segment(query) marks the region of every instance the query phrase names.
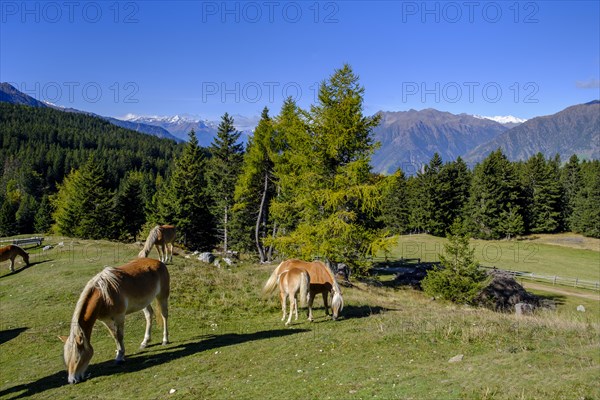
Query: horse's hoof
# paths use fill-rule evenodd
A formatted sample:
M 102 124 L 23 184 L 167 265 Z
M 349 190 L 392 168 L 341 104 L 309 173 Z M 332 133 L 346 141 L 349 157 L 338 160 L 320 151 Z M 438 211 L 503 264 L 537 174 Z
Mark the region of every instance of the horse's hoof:
M 163 339 L 162 344 L 163 345 L 168 345 L 169 343 L 169 341 L 164 341 Z
M 140 349 L 143 349 L 147 347 L 147 343 L 146 342 L 142 342 L 140 345 Z
M 124 357 L 123 359 L 115 359 L 115 360 L 114 364 L 116 365 L 120 365 L 124 363 L 125 361 Z

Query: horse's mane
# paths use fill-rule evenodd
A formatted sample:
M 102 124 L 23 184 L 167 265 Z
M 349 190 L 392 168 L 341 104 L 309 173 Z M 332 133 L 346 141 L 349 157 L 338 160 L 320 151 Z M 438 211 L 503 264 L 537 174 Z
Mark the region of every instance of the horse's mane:
M 160 226 L 156 225 L 149 233 L 143 249 L 142 249 L 138 255 L 138 257 L 146 257 L 150 252 L 152 248 L 152 247 L 157 240 L 160 232 Z
M 102 298 L 107 305 L 112 305 L 113 301 L 111 297 L 111 292 L 115 292 L 119 286 L 120 280 L 118 276 L 115 272 L 118 269 L 111 267 L 106 267 L 89 281 L 84 288 L 76 305 L 75 311 L 73 315 L 72 324 L 74 325 L 78 325 L 78 321 L 84 305 L 87 299 L 93 290 L 98 289 Z
M 313 262 L 321 265 L 324 269 L 328 275 L 330 277 L 333 289 L 335 293 L 341 293 L 341 290 L 330 267 L 329 268 L 326 264 L 319 260 Z

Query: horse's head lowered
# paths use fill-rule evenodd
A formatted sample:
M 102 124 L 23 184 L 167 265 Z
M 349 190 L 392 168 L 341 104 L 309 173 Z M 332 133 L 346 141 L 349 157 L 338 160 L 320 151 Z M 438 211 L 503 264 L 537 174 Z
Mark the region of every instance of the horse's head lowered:
M 343 299 L 340 291 L 335 291 L 333 293 L 331 305 L 332 313 L 332 319 L 335 320 L 337 319 L 339 315 L 343 308 Z
M 94 352 L 93 348 L 90 343 L 86 338 L 83 330 L 74 328 L 68 338 L 62 336 L 61 338 L 64 342 L 64 360 L 67 368 L 68 376 L 68 381 L 70 384 L 79 383 L 85 379 L 85 373 L 92 357 Z

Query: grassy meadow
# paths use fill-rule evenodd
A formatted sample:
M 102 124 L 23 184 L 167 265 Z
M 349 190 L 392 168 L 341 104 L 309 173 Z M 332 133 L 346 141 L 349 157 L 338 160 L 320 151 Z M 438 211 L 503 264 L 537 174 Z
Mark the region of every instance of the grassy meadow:
M 119 265 L 134 257 L 140 249 L 136 245 L 64 239 L 64 247 L 55 247 L 47 252 L 32 250 L 32 266 L 10 275 L 7 262 L 0 269 L 0 398 L 67 399 L 360 399 L 600 399 L 600 386 L 597 380 L 600 370 L 600 310 L 599 301 L 544 293 L 557 301 L 558 309 L 521 317 L 435 301 L 418 291 L 374 286 L 355 281 L 352 287 L 343 288 L 345 307 L 340 320 L 330 321 L 319 307 L 315 311 L 316 322 L 307 323 L 303 309 L 299 320 L 290 327 L 283 326 L 277 297 L 262 299 L 259 290 L 275 266 L 246 263 L 230 268 L 216 268 L 178 254 L 169 266 L 172 280 L 169 324 L 171 344 L 160 346 L 160 328 L 153 327 L 153 344 L 142 351 L 138 347 L 143 338 L 144 320 L 142 312 L 128 316 L 125 329 L 126 363 L 114 366 L 115 345 L 104 326 L 97 324 L 91 341 L 96 351 L 89 368 L 90 379 L 78 385 L 67 385 L 61 344 L 56 335 L 66 335 L 77 298 L 86 282 L 106 265 Z M 540 244 L 538 267 L 542 268 L 542 254 L 565 263 L 572 256 L 585 261 L 570 267 L 580 275 L 594 276 L 593 258 L 584 251 L 553 246 L 569 254 L 552 253 Z M 508 256 L 503 253 L 503 263 L 496 266 L 509 268 Z M 585 314 L 574 310 L 580 303 L 586 307 Z M 462 361 L 450 363 L 452 356 L 463 355 Z M 63 239 L 49 238 L 46 242 L 55 243 Z M 314 305 L 322 307 L 318 298 Z
M 485 241 L 473 239 L 471 243 L 475 249 L 475 256 L 481 265 L 516 271 L 531 272 L 545 275 L 577 278 L 594 281 L 600 281 L 600 239 L 585 238 L 580 235 L 568 233 L 564 234 L 531 236 L 516 240 Z M 420 258 L 424 261 L 429 262 L 439 261 L 438 254 L 443 252 L 446 239 L 423 234 L 398 236 L 397 245 L 389 250 L 388 256 L 392 259 L 401 258 Z

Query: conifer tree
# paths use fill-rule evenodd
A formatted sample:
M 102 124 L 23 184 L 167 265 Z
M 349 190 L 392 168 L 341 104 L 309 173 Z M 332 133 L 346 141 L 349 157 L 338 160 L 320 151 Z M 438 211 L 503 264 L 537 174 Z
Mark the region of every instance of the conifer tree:
M 137 239 L 137 234 L 145 221 L 145 206 L 142 189 L 142 173 L 135 171 L 128 174 L 122 181 L 121 186 L 115 196 L 114 201 L 114 215 L 115 213 L 114 226 L 115 238 L 119 239 L 132 237 L 135 242 Z
M 108 238 L 112 236 L 112 203 L 111 199 L 113 195 L 107 187 L 107 181 L 105 171 L 92 155 L 80 170 L 73 171 L 60 187 L 59 192 L 54 198 L 54 202 L 56 210 L 54 215 L 58 233 L 66 235 L 89 239 L 97 239 Z
M 50 202 L 49 197 L 44 194 L 40 202 L 39 207 L 35 215 L 34 224 L 34 229 L 36 233 L 45 233 L 49 232 L 52 226 L 53 222 L 52 215 L 53 211 Z
M 234 126 L 234 119 L 225 112 L 218 127 L 217 134 L 210 145 L 209 150 L 211 155 L 208 168 L 208 182 L 210 187 L 213 203 L 213 213 L 217 221 L 217 226 L 221 234 L 224 252 L 228 251 L 229 239 L 228 235 L 231 222 L 230 221 L 234 199 L 235 187 L 237 179 L 243 160 L 243 144 L 238 142 L 241 133 L 236 130 Z
M 269 205 L 275 194 L 274 169 L 273 159 L 277 153 L 274 128 L 272 119 L 268 116 L 268 110 L 265 106 L 262 113 L 261 119 L 248 143 L 241 171 L 236 185 L 234 196 L 235 202 L 231 228 L 234 245 L 245 250 L 255 249 L 258 253 L 260 262 L 270 261 L 270 250 L 264 246 L 264 240 L 273 228 L 271 219 L 269 215 Z
M 421 283 L 423 289 L 427 294 L 455 302 L 470 304 L 485 285 L 486 275 L 484 271 L 480 269 L 474 255 L 475 249 L 470 246 L 469 237 L 460 220 L 455 220 L 447 237 L 448 241 L 444 246 L 444 253 L 439 255 L 440 261 L 440 267 L 430 270 Z
M 572 155 L 568 162 L 564 166 L 561 171 L 561 182 L 563 194 L 563 201 L 562 199 L 563 209 L 562 220 L 564 224 L 564 229 L 568 230 L 572 230 L 572 218 L 575 207 L 577 197 L 582 185 L 582 181 L 580 163 L 579 159 L 576 155 Z
M 155 197 L 156 213 L 150 217 L 155 221 L 149 221 L 153 224 L 175 224 L 177 229 L 177 241 L 184 244 L 189 249 L 211 249 L 215 242 L 214 222 L 209 210 L 210 204 L 210 198 L 207 191 L 205 159 L 193 129 L 189 134 L 189 138 L 180 157 L 176 159 L 172 175 L 162 184 Z
M 474 168 L 473 177 L 467 215 L 471 229 L 476 237 L 487 239 L 499 239 L 505 234 L 501 227 L 501 216 L 504 211 L 509 211 L 509 205 L 519 205 L 521 201 L 521 190 L 514 167 L 500 149 L 493 152 Z
M 275 207 L 277 215 L 283 215 L 282 210 L 290 210 L 295 219 L 286 221 L 286 231 L 282 230 L 274 241 L 277 249 L 287 256 L 296 256 L 310 259 L 318 256 L 326 258 L 351 262 L 360 261 L 371 247 L 379 238 L 379 233 L 374 227 L 374 217 L 379 210 L 381 194 L 371 174 L 369 162 L 375 147 L 370 133 L 379 121 L 379 116 L 367 117 L 363 116 L 363 98 L 364 92 L 350 66 L 345 65 L 319 86 L 318 104 L 312 106 L 307 120 L 308 130 L 296 137 L 285 131 L 285 140 L 288 147 L 282 167 L 277 169 L 281 192 Z
M 394 174 L 384 178 L 382 190 L 382 195 L 381 214 L 379 218 L 385 228 L 389 230 L 391 234 L 403 234 L 409 231 L 409 205 L 407 200 L 408 196 L 407 182 L 404 174 L 402 170 L 398 169 Z
M 574 204 L 573 214 L 571 219 L 572 225 L 574 230 L 587 236 L 600 238 L 600 160 L 594 160 L 582 163 L 581 168 L 582 182 L 582 186 L 577 195 Z
M 537 233 L 551 233 L 557 231 L 561 224 L 561 210 L 563 194 L 560 185 L 559 164 L 559 160 L 546 160 L 542 154 L 538 153 L 527 161 L 524 166 L 524 184 L 527 206 L 526 213 L 530 232 Z

